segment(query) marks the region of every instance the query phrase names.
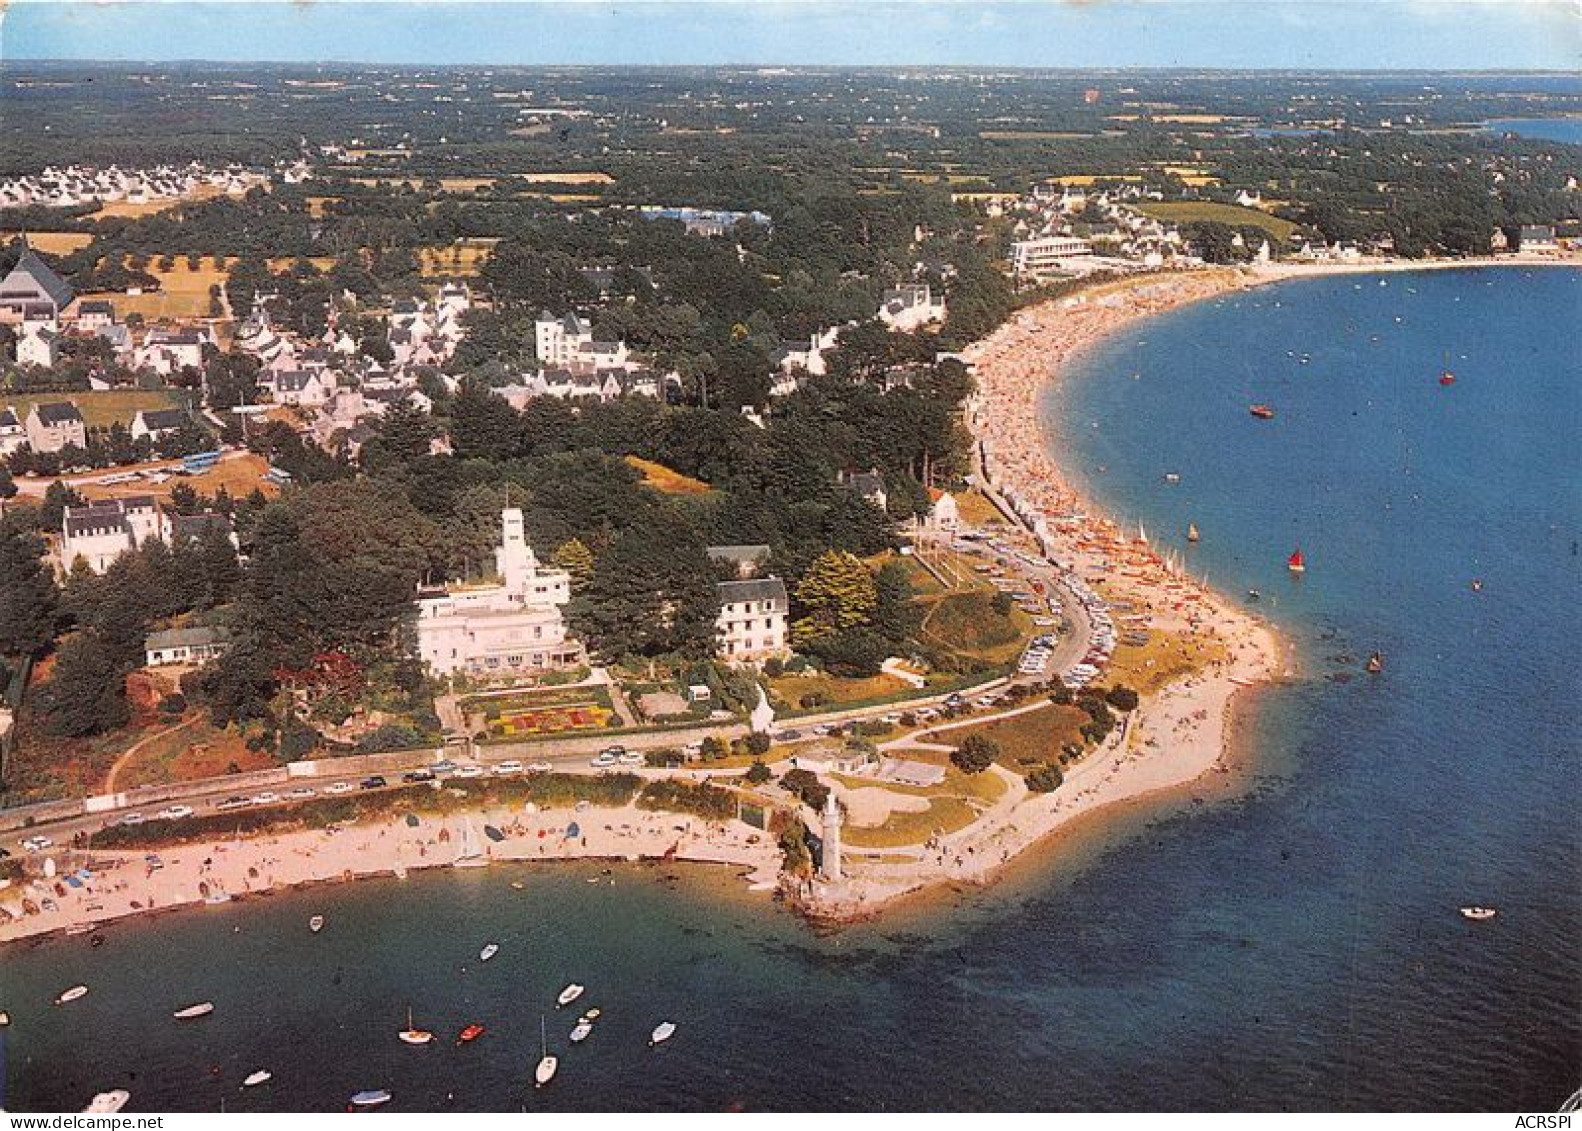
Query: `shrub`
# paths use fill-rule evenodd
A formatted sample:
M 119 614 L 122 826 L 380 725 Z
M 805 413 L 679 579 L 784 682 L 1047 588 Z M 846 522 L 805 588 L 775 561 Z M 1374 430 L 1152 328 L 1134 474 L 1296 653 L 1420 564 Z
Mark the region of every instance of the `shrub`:
M 659 768 L 679 766 L 685 762 L 685 756 L 680 750 L 673 748 L 660 748 L 645 752 L 644 757 L 646 765 Z
M 641 808 L 691 813 L 709 820 L 724 821 L 733 818 L 736 813 L 735 795 L 731 791 L 704 783 L 691 783 L 674 779 L 664 779 L 648 783 L 643 789 L 637 800 L 637 805 Z
M 171 715 L 179 715 L 185 712 L 188 706 L 187 698 L 179 693 L 174 693 L 164 697 L 159 704 L 160 712 Z
M 711 735 L 703 739 L 700 745 L 700 756 L 705 760 L 717 760 L 725 757 L 728 753 L 728 746 L 716 736 Z
M 782 787 L 816 810 L 822 810 L 826 804 L 830 793 L 829 787 L 823 784 L 813 772 L 794 768 L 781 777 L 780 783 Z
M 999 744 L 981 735 L 971 735 L 951 753 L 950 760 L 961 771 L 968 774 L 975 774 L 986 770 L 1000 754 Z
M 769 781 L 772 776 L 772 772 L 766 764 L 761 761 L 755 761 L 749 768 L 745 775 L 746 781 L 754 785 L 761 785 Z
M 763 668 L 764 674 L 770 678 L 775 678 L 780 676 L 785 672 L 786 668 L 785 662 L 780 657 L 772 657 L 765 661 Z
M 760 732 L 753 732 L 746 737 L 744 744 L 747 753 L 760 757 L 768 752 L 773 744 L 768 734 Z
M 1133 689 L 1120 684 L 1110 689 L 1105 698 L 1109 705 L 1123 712 L 1131 712 L 1139 706 L 1139 694 Z
M 1057 705 L 1070 705 L 1073 701 L 1073 695 L 1071 691 L 1064 683 L 1056 681 L 1052 685 L 1049 695 L 1050 701 Z
M 356 745 L 356 752 L 361 753 L 377 753 L 410 749 L 423 745 L 423 735 L 413 727 L 401 724 L 387 724 L 364 736 Z
M 1048 764 L 1040 767 L 1025 775 L 1024 780 L 1029 790 L 1039 793 L 1050 793 L 1058 789 L 1063 782 L 1063 774 L 1059 766 Z

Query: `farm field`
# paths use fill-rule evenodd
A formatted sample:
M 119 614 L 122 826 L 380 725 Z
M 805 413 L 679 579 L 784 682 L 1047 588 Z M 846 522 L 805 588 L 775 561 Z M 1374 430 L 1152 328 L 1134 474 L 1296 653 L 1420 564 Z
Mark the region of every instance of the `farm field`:
M 1158 219 L 1181 223 L 1195 221 L 1215 221 L 1235 226 L 1250 226 L 1262 228 L 1275 238 L 1285 241 L 1296 228 L 1296 224 L 1256 209 L 1222 203 L 1193 201 L 1175 202 L 1149 202 L 1138 205 L 1139 211 Z
M 452 244 L 421 247 L 417 249 L 420 273 L 430 277 L 452 276 L 473 276 L 478 274 L 480 266 L 487 258 L 495 244 L 500 241 L 496 238 L 475 238 L 456 241 Z
M 56 256 L 68 255 L 90 244 L 95 237 L 90 233 L 38 231 L 29 231 L 25 233 L 30 246 L 37 251 L 47 255 Z M 8 243 L 25 234 L 17 231 L 8 231 L 0 234 L 0 241 Z

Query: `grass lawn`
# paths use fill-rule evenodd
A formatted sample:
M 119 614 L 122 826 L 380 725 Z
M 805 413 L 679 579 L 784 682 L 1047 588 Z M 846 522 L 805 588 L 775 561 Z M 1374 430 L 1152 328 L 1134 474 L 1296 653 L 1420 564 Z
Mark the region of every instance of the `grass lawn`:
M 1154 218 L 1180 223 L 1195 221 L 1216 221 L 1234 226 L 1252 226 L 1261 228 L 1283 241 L 1296 229 L 1297 225 L 1257 209 L 1213 202 L 1191 201 L 1173 202 L 1150 202 L 1137 205 L 1138 210 Z
M 33 231 L 28 231 L 26 235 L 29 244 L 34 250 L 50 256 L 65 256 L 90 244 L 95 237 L 92 233 Z M 0 240 L 9 243 L 23 233 L 13 231 L 0 233 Z
M 263 457 L 249 454 L 243 457 L 222 461 L 209 471 L 193 476 L 175 476 L 158 485 L 142 480 L 107 486 L 87 481 L 127 469 L 106 469 L 83 479 L 71 481 L 73 486 L 89 499 L 98 499 L 137 495 L 152 495 L 164 499 L 177 484 L 184 483 L 201 494 L 212 496 L 222 487 L 234 498 L 241 498 L 251 493 L 255 486 L 270 498 L 279 493 L 279 487 L 261 478 L 269 465 Z
M 1001 751 L 998 761 L 1012 772 L 1025 773 L 1037 763 L 1056 760 L 1061 746 L 1069 742 L 1081 742 L 1080 727 L 1088 721 L 1086 713 L 1074 707 L 1050 705 L 1044 708 L 1002 720 L 969 727 L 963 727 L 928 736 L 925 741 L 958 745 L 971 735 L 980 735 L 999 744 Z
M 644 475 L 643 483 L 665 494 L 678 495 L 697 495 L 709 493 L 712 489 L 708 484 L 675 471 L 661 464 L 628 455 L 625 461 Z
M 848 789 L 879 788 L 892 792 L 929 798 L 929 809 L 916 811 L 892 811 L 882 825 L 865 827 L 848 824 L 844 831 L 844 843 L 855 848 L 895 847 L 922 843 L 937 832 L 947 834 L 970 825 L 981 812 L 1001 796 L 1007 786 L 993 773 L 966 775 L 950 766 L 944 782 L 935 787 L 923 788 L 874 782 L 867 779 L 833 775 L 836 781 Z M 918 754 L 907 753 L 905 757 L 928 760 Z
M 975 526 L 982 526 L 1005 523 L 1004 515 L 977 488 L 955 494 L 960 519 L 965 523 Z
M 146 320 L 207 318 L 210 314 L 210 287 L 224 284 L 229 274 L 230 261 L 222 262 L 210 257 L 200 257 L 197 270 L 189 269 L 186 255 L 170 256 L 169 270 L 154 266 L 162 263 L 162 257 L 152 256 L 146 270 L 160 281 L 160 290 L 137 295 L 114 292 L 96 292 L 82 297 L 111 301 L 119 317 L 123 318 L 132 313 L 140 314 Z
M 1023 641 L 1032 634 L 1031 620 L 1021 610 L 1013 608 L 1007 616 L 994 611 L 994 590 L 979 589 L 945 595 L 936 603 L 925 620 L 918 637 L 930 645 L 991 663 L 1005 663 L 1020 654 Z
M 824 697 L 825 703 L 821 710 L 837 708 L 843 704 L 882 698 L 892 695 L 901 695 L 911 691 L 911 686 L 896 677 L 885 674 L 864 678 L 844 678 L 823 673 L 808 675 L 786 675 L 769 680 L 771 697 L 791 709 L 797 709 L 802 698 L 816 693 Z
M 89 428 L 106 427 L 118 421 L 129 425 L 138 411 L 178 407 L 184 403 L 180 390 L 162 389 L 140 390 L 135 389 L 81 392 L 12 394 L 0 389 L 0 403 L 13 407 L 21 419 L 34 404 L 69 400 L 76 404 Z
M 1106 682 L 1124 684 L 1146 695 L 1197 670 L 1210 663 L 1228 658 L 1227 648 L 1218 641 L 1201 641 L 1179 634 L 1156 633 L 1151 634 L 1148 643 L 1139 647 L 1119 643 L 1115 651 L 1110 668 L 1105 677 Z

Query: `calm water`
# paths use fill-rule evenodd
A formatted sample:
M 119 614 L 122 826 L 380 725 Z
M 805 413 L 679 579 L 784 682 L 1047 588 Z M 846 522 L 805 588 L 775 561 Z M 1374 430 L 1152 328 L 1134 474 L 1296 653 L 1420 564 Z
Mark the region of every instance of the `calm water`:
M 1582 145 L 1582 118 L 1530 119 L 1491 120 L 1485 123 L 1485 129 L 1501 133 L 1513 133 L 1526 138 L 1554 141 Z
M 1575 708 L 1582 522 L 1576 324 L 1582 281 L 1575 273 L 1498 271 L 1304 281 L 1182 311 L 1137 328 L 1087 359 L 1093 376 L 1063 393 L 1064 432 L 1101 497 L 1164 539 L 1194 520 L 1205 532 L 1192 561 L 1228 591 L 1263 590 L 1265 607 L 1300 644 L 1308 678 L 1265 696 L 1251 736 L 1261 752 L 1247 793 L 1176 812 L 1158 809 L 946 907 L 822 937 L 704 869 L 623 868 L 601 885 L 597 866 L 500 868 L 354 885 L 113 927 L 98 951 L 79 938 L 0 952 L 8 1108 L 77 1107 L 98 1089 L 128 1086 L 138 1108 L 335 1109 L 358 1088 L 391 1087 L 401 1109 L 696 1108 L 1552 1108 L 1577 1085 L 1582 1056 L 1582 845 Z M 408 1006 L 444 1039 L 470 1020 L 491 1028 L 475 1046 L 410 1048 L 394 1040 Z M 571 1019 L 549 1003 L 575 977 L 605 1014 L 586 1045 L 566 1044 Z M 563 1065 L 552 1089 L 531 1091 L 541 1014 Z M 1388 653 L 1384 675 L 1334 683 L 1338 654 Z M 207 997 L 217 1014 L 184 1028 L 168 1018 L 173 1008 Z M 1476 899 L 1502 908 L 1494 924 L 1464 924 L 1454 907 Z M 649 1051 L 645 1034 L 664 1017 L 681 1024 L 670 1045 Z M 1292 585 L 1281 563 L 1300 541 L 1311 571 Z M 47 1002 L 77 980 L 94 992 L 62 1010 Z M 242 1094 L 239 1079 L 262 1065 L 274 1083 Z M 1247 417 L 1253 399 L 1278 407 L 1271 423 Z M 504 949 L 485 967 L 474 956 L 490 938 Z M 1459 383 L 1437 386 L 1447 350 Z M 314 911 L 331 917 L 318 937 L 304 923 Z

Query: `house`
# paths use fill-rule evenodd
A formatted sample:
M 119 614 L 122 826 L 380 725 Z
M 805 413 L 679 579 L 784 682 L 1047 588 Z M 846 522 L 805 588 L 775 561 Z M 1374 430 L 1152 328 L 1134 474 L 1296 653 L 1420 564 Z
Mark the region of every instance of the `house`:
M 927 324 L 943 320 L 946 313 L 946 305 L 943 296 L 935 297 L 927 283 L 921 284 L 907 284 L 884 292 L 877 317 L 893 330 L 906 332 L 916 330 Z
M 149 331 L 142 346 L 134 354 L 134 367 L 147 369 L 162 376 L 168 376 L 186 368 L 201 369 L 203 364 L 203 347 L 209 340 L 205 333 L 195 330 L 156 330 Z
M 947 534 L 954 534 L 960 527 L 959 507 L 953 495 L 935 488 L 929 488 L 928 493 L 930 500 L 930 508 L 923 523 L 928 529 Z
M 852 489 L 859 497 L 883 511 L 887 510 L 887 495 L 883 478 L 876 469 L 868 472 L 848 474 L 845 479 L 846 485 Z
M 17 416 L 14 409 L 9 407 L 0 407 L 0 457 L 7 456 L 18 449 L 27 442 L 26 430 L 22 422 Z
M 730 566 L 741 580 L 754 577 L 768 561 L 772 549 L 766 544 L 743 544 L 741 545 L 723 545 L 706 547 L 707 556 L 713 562 Z
M 16 360 L 19 365 L 31 365 L 45 367 L 53 367 L 59 359 L 59 333 L 52 325 L 45 323 L 26 323 L 27 330 L 17 341 L 15 347 Z
M 146 666 L 187 665 L 200 666 L 224 653 L 231 643 L 228 631 L 221 627 L 202 626 L 158 631 L 146 637 L 144 647 Z
M 103 574 L 116 558 L 150 540 L 165 538 L 168 530 L 164 517 L 151 496 L 137 496 L 66 507 L 64 511 L 58 557 L 62 572 L 68 572 L 80 557 L 94 573 Z
M 68 283 L 34 252 L 23 236 L 22 252 L 16 264 L 0 283 L 0 316 L 12 320 L 35 314 L 58 318 L 70 307 L 75 297 Z
M 535 353 L 543 366 L 569 367 L 576 358 L 582 347 L 593 342 L 592 326 L 574 313 L 558 317 L 546 310 L 535 320 Z
M 78 329 L 86 331 L 95 331 L 115 324 L 114 304 L 109 300 L 96 299 L 79 301 L 76 312 L 76 322 Z
M 717 641 L 716 651 L 721 658 L 730 663 L 756 663 L 772 658 L 785 658 L 791 654 L 788 639 L 789 600 L 784 582 L 777 577 L 761 579 L 728 581 L 716 583 L 716 594 L 721 605 L 716 622 Z
M 311 369 L 290 369 L 276 373 L 271 383 L 274 401 L 279 404 L 301 407 L 317 407 L 328 401 L 335 387 L 334 380 Z
M 28 442 L 34 452 L 45 453 L 58 452 L 69 445 L 86 449 L 87 442 L 85 421 L 73 402 L 48 402 L 34 405 L 27 418 L 25 426 Z
M 567 636 L 562 610 L 570 598 L 570 576 L 565 570 L 541 568 L 526 538 L 522 510 L 510 507 L 501 512 L 502 540 L 496 551 L 496 569 L 502 581 L 493 584 L 442 586 L 418 592 L 417 637 L 419 657 L 435 675 L 515 675 L 569 668 L 583 662 L 583 645 Z
M 130 434 L 134 440 L 145 438 L 156 442 L 163 437 L 173 434 L 187 424 L 190 418 L 187 412 L 181 409 L 162 409 L 158 410 L 141 410 L 136 413 L 130 427 Z
M 1518 249 L 1523 252 L 1544 251 L 1559 251 L 1559 246 L 1553 226 L 1547 225 L 1524 225 L 1519 229 Z
M 1501 253 L 1508 250 L 1510 242 L 1503 228 L 1496 227 L 1491 231 L 1490 242 L 1490 250 L 1495 253 Z
M 168 541 L 172 548 L 194 541 L 199 541 L 212 531 L 223 532 L 235 548 L 239 546 L 239 541 L 230 521 L 223 513 L 205 511 L 189 515 L 167 515 Z

